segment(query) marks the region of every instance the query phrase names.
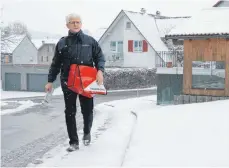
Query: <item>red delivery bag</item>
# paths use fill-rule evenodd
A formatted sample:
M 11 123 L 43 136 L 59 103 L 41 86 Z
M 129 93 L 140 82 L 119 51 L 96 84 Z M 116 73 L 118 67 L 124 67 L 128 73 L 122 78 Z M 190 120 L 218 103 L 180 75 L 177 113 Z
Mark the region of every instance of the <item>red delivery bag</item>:
M 106 95 L 107 93 L 106 89 L 105 89 L 104 85 L 98 85 L 96 81 L 97 69 L 93 67 L 82 65 L 72 64 L 70 67 L 67 85 L 69 89 L 77 93 L 90 98 L 94 97 L 95 93 L 96 94 Z

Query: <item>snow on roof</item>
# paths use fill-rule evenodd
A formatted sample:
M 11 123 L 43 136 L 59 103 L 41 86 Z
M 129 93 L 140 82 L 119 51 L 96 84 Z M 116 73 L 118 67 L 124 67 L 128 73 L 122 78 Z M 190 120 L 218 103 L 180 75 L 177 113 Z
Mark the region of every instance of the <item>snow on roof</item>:
M 220 7 L 218 6 L 225 2 L 229 2 L 229 0 L 219 0 L 218 2 L 213 5 L 213 7 Z M 225 5 L 228 6 L 228 4 Z
M 168 51 L 168 47 L 166 45 L 161 39 L 161 37 L 156 24 L 155 18 L 147 14 L 142 14 L 137 12 L 125 11 L 124 11 L 125 13 L 136 27 L 148 42 L 157 52 L 160 51 Z
M 0 44 L 2 45 L 1 48 L 1 53 L 13 53 L 13 52 L 22 41 L 26 36 L 27 35 L 12 35 L 10 36 L 5 38 L 3 42 Z
M 157 26 L 161 37 L 165 37 L 165 35 L 172 31 L 172 30 L 178 26 L 180 26 L 186 22 L 191 18 L 189 17 L 173 17 L 169 18 L 157 18 L 156 21 Z
M 32 39 L 32 41 L 36 48 L 38 49 L 44 44 L 55 44 L 56 45 L 59 40 L 60 39 Z
M 197 35 L 218 35 L 222 34 L 229 35 L 229 7 L 222 7 L 218 8 L 212 7 L 213 8 L 203 9 L 198 13 L 195 15 L 184 24 L 174 29 L 169 33 L 168 32 L 168 36 L 178 36 Z

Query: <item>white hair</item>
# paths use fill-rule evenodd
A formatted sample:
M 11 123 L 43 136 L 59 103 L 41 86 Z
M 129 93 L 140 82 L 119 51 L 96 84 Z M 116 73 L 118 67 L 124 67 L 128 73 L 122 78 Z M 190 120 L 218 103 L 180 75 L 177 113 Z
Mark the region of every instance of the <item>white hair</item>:
M 72 13 L 66 16 L 66 24 L 68 24 L 72 18 L 75 18 L 80 19 L 81 23 L 82 21 L 81 16 L 77 14 L 73 13 Z

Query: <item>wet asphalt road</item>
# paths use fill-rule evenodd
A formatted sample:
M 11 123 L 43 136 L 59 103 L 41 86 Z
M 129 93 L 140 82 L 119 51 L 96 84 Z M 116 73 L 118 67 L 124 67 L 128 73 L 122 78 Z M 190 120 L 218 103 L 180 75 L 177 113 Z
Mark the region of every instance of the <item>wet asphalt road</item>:
M 64 109 L 64 104 L 62 96 L 55 96 L 49 106 L 43 106 L 40 104 L 14 114 L 6 115 L 1 116 L 1 167 L 24 167 L 31 163 L 35 162 L 36 159 L 43 156 L 47 152 L 51 149 L 64 142 L 68 138 L 65 124 Z M 95 99 L 95 105 L 104 102 L 123 99 L 140 96 L 153 95 L 157 94 L 155 90 L 146 90 L 144 91 L 139 91 L 138 94 L 134 91 L 111 93 L 105 96 L 97 96 Z M 79 108 L 76 117 L 77 121 L 78 130 L 82 129 L 82 117 Z M 42 98 L 22 98 L 19 100 L 31 100 L 37 103 L 41 103 Z

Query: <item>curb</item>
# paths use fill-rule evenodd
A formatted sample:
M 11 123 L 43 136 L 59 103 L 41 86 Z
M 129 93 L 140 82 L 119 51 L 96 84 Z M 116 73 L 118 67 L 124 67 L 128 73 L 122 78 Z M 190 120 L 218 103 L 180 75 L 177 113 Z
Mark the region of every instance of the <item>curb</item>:
M 122 167 L 125 161 L 128 150 L 130 146 L 130 144 L 131 142 L 135 131 L 137 119 L 138 117 L 136 112 L 132 111 L 130 111 L 133 116 L 136 116 L 133 118 L 135 118 L 132 128 L 129 138 L 128 142 L 126 147 L 122 158 L 121 167 Z

